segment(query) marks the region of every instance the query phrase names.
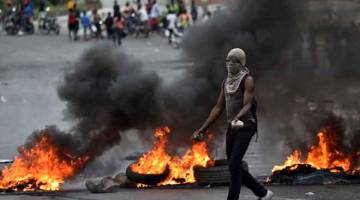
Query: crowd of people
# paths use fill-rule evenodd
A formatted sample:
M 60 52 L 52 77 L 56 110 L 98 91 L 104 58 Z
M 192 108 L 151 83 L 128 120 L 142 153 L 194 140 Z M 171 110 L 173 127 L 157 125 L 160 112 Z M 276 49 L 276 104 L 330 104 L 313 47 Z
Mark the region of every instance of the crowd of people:
M 97 8 L 89 9 L 80 9 L 75 1 L 68 1 L 67 8 L 68 9 L 67 20 L 69 41 L 76 41 L 80 39 L 86 40 L 95 39 L 95 40 L 104 39 L 112 40 L 116 45 L 121 45 L 123 38 L 129 35 L 148 38 L 153 33 L 158 33 L 164 36 L 168 37 L 169 44 L 180 43 L 183 33 L 194 23 L 198 20 L 198 10 L 194 0 L 191 1 L 191 5 L 186 6 L 184 0 L 168 0 L 167 6 L 159 6 L 156 0 L 149 0 L 143 5 L 140 0 L 131 3 L 127 2 L 122 6 L 115 0 L 111 11 L 106 13 L 100 12 Z M 34 27 L 33 23 L 34 15 L 34 5 L 32 0 L 21 0 L 22 3 L 14 5 L 12 0 L 6 0 L 8 9 L 4 12 L 0 12 L 0 20 L 6 17 L 12 26 L 8 26 L 9 30 L 16 29 L 27 31 L 34 32 Z M 39 0 L 36 5 L 38 10 L 38 16 L 36 16 L 39 26 L 40 33 L 53 31 L 59 35 L 60 30 L 60 24 L 55 24 L 56 18 L 52 21 L 48 16 L 48 8 L 45 4 L 46 0 Z M 202 19 L 207 20 L 210 15 L 210 12 L 205 12 Z
M 189 13 L 183 0 L 170 0 L 166 7 L 161 9 L 156 0 L 147 0 L 147 2 L 144 6 L 139 0 L 133 4 L 127 2 L 123 5 L 121 5 L 115 0 L 114 1 L 112 12 L 105 13 L 101 13 L 96 9 L 80 11 L 77 7 L 76 3 L 69 7 L 68 18 L 69 39 L 75 41 L 79 39 L 80 31 L 84 40 L 95 39 L 106 39 L 114 41 L 115 44 L 122 45 L 122 39 L 129 35 L 149 37 L 151 33 L 160 33 L 168 37 L 169 44 L 172 44 L 177 38 L 181 37 L 184 31 L 195 22 L 198 18 L 197 8 L 194 0 L 192 1 Z
M 31 35 L 34 31 L 33 21 L 34 11 L 34 7 L 32 1 L 28 0 L 19 1 L 15 5 L 12 0 L 6 0 L 6 6 L 5 10 L 1 12 L 0 17 L 1 22 L 4 29 L 6 28 L 7 32 L 14 34 L 22 33 L 25 32 L 29 32 Z
M 60 34 L 60 24 L 57 23 L 57 18 L 50 13 L 50 7 L 46 7 L 46 0 L 38 0 L 35 5 L 34 0 L 6 0 L 6 6 L 4 10 L 0 10 L 0 33 L 3 29 L 8 35 L 16 35 L 33 34 L 35 31 L 34 21 L 37 20 L 38 29 L 40 33 L 45 33 L 49 34 L 53 32 L 56 34 Z

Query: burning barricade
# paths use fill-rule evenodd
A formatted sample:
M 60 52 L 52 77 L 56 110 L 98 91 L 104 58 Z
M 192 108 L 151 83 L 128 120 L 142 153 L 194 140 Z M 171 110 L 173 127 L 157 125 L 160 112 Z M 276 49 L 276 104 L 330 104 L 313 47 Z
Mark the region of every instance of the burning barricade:
M 14 160 L 11 166 L 6 166 L 0 173 L 0 192 L 23 192 L 44 190 L 49 191 L 55 191 L 60 190 L 60 186 L 64 183 L 64 181 L 76 175 L 79 171 L 83 169 L 89 157 L 85 156 L 80 157 L 76 156 L 70 151 L 57 146 L 54 142 L 50 134 L 45 131 L 41 131 L 34 145 L 30 147 L 22 146 L 19 149 L 19 155 Z
M 273 175 L 268 178 L 267 183 L 272 184 L 326 184 L 349 183 L 360 183 L 360 166 L 357 164 L 360 152 L 347 152 L 341 147 L 338 135 L 334 126 L 329 122 L 317 135 L 317 144 L 312 146 L 304 153 L 299 149 L 295 149 L 292 154 L 288 156 L 283 165 L 277 165 L 273 167 Z
M 150 186 L 179 185 L 177 184 L 191 184 L 196 182 L 194 174 L 194 167 L 209 167 L 214 165 L 214 160 L 210 157 L 206 141 L 194 143 L 189 150 L 186 151 L 185 155 L 181 156 L 172 156 L 167 153 L 166 149 L 168 142 L 168 136 L 171 132 L 168 127 L 155 129 L 154 135 L 156 140 L 152 149 L 148 152 L 141 156 L 139 160 L 128 167 L 126 173 L 129 179 L 135 182 L 137 182 L 139 187 Z

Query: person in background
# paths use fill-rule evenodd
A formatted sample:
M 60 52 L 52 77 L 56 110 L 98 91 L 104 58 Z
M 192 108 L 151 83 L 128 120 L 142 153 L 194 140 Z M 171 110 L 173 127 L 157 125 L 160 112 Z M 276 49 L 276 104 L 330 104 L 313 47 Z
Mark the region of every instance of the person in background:
M 68 27 L 69 39 L 70 41 L 74 39 L 72 38 L 75 38 L 75 31 L 76 21 L 76 17 L 74 12 L 73 9 L 69 9 L 68 14 Z
M 73 10 L 75 2 L 74 4 L 74 0 L 67 0 L 67 4 L 66 5 L 68 10 L 72 9 Z
M 88 16 L 86 11 L 83 11 L 83 15 L 81 17 L 81 22 L 83 29 L 83 34 L 84 40 L 88 40 L 87 34 L 88 30 L 89 28 L 90 30 L 90 20 L 89 16 Z
M 168 38 L 168 43 L 171 44 L 172 44 L 172 37 L 174 33 L 174 31 L 176 27 L 177 16 L 173 10 L 170 10 L 167 16 L 166 17 L 168 23 L 167 24 L 167 29 L 169 33 Z
M 80 24 L 81 14 L 80 10 L 77 8 L 77 4 L 75 3 L 73 8 L 73 12 L 75 17 L 74 34 L 74 40 L 77 40 L 78 38 L 78 33 Z
M 146 11 L 145 7 L 143 7 L 140 3 L 138 6 L 138 10 L 137 14 L 140 21 L 140 24 L 139 24 L 142 28 L 145 35 L 145 37 L 149 37 L 149 17 L 147 12 Z
M 191 13 L 192 19 L 194 23 L 197 21 L 198 17 L 198 13 L 196 4 L 195 0 L 191 0 Z
M 153 3 L 152 0 L 148 0 L 146 6 L 146 10 L 148 14 L 150 14 Z
M 188 27 L 191 22 L 190 16 L 188 14 L 186 9 L 184 8 L 183 7 L 181 14 L 179 16 L 179 27 L 181 31 L 185 31 Z
M 33 16 L 33 3 L 29 0 L 24 0 L 24 4 L 23 17 L 23 23 L 26 23 L 30 21 Z
M 114 16 L 114 17 L 118 17 L 120 14 L 120 6 L 117 1 L 118 0 L 114 0 L 113 10 Z
M 114 24 L 114 19 L 111 14 L 111 12 L 108 12 L 107 16 L 105 20 L 105 26 L 107 34 L 107 39 L 114 39 L 114 32 L 113 28 Z
M 93 9 L 93 14 L 92 12 L 93 18 L 93 23 L 96 28 L 96 30 L 95 35 L 96 39 L 102 39 L 102 34 L 101 21 L 101 17 L 98 13 L 97 9 Z
M 45 12 L 45 7 L 46 5 L 45 0 L 40 0 L 39 3 L 39 13 L 44 12 Z
M 45 0 L 40 0 L 39 3 L 39 8 L 38 19 L 39 27 L 42 28 L 43 28 L 46 20 L 47 14 L 45 10 L 45 5 L 46 7 Z
M 129 4 L 131 3 L 127 1 L 122 11 L 123 16 L 125 19 L 129 18 L 130 14 L 134 11 L 133 7 Z
M 115 18 L 115 28 L 117 43 L 120 47 L 122 45 L 122 41 L 123 37 L 125 37 L 124 29 L 125 25 L 125 19 L 122 17 L 121 12 L 119 16 Z
M 174 13 L 178 15 L 180 11 L 180 7 L 178 1 L 176 0 L 171 0 L 169 7 L 170 10 L 174 11 Z
M 159 6 L 158 8 L 157 2 L 158 1 L 154 0 L 153 3 L 150 14 L 150 25 L 152 29 L 152 30 L 157 31 L 158 29 L 158 24 L 157 22 L 158 18 L 160 15 Z

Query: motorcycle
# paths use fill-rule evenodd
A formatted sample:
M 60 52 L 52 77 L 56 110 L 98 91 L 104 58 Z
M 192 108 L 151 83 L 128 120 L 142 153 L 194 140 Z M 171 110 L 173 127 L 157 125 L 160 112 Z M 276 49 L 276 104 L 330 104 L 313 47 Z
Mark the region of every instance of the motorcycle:
M 4 29 L 7 35 L 17 35 L 19 31 L 19 27 L 16 22 L 17 20 L 16 11 L 16 7 L 13 7 L 11 11 L 8 16 L 5 17 L 4 22 Z
M 127 18 L 125 23 L 126 23 L 125 29 L 126 27 L 125 31 L 128 35 L 132 35 L 132 34 L 136 33 L 137 26 L 138 22 L 138 18 L 137 20 L 135 13 L 131 13 L 133 14 L 130 14 L 128 18 Z
M 45 34 L 49 34 L 52 32 L 53 32 L 57 35 L 61 34 L 60 33 L 60 26 L 58 22 L 56 17 L 50 17 L 48 13 L 49 13 L 50 9 L 48 6 L 46 9 L 46 12 L 40 13 L 40 17 L 38 27 L 40 33 Z
M 5 32 L 9 35 L 17 35 L 32 34 L 34 33 L 34 28 L 33 21 L 31 16 L 26 17 L 24 16 L 19 16 L 16 10 L 16 7 L 13 7 L 10 14 L 5 18 L 4 26 L 5 28 Z

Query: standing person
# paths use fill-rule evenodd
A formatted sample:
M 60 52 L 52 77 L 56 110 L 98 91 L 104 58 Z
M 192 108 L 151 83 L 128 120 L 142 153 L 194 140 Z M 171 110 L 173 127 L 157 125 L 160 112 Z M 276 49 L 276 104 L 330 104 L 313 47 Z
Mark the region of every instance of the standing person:
M 185 31 L 189 25 L 190 23 L 190 16 L 188 14 L 186 9 L 184 8 L 183 8 L 180 15 L 179 16 L 179 26 L 181 30 L 181 31 Z
M 113 10 L 114 16 L 114 17 L 118 17 L 120 14 L 120 6 L 117 1 L 118 0 L 114 0 Z
M 75 5 L 74 0 L 67 0 L 67 4 L 65 5 L 67 5 L 67 9 L 69 10 L 74 8 L 74 3 Z
M 90 20 L 89 16 L 88 16 L 86 11 L 83 11 L 83 14 L 81 18 L 81 22 L 83 29 L 83 34 L 84 40 L 88 40 L 87 35 L 88 28 L 89 30 L 90 28 Z
M 45 23 L 47 16 L 47 12 L 45 11 L 45 7 L 46 5 L 45 0 L 40 0 L 39 5 L 39 10 L 38 23 L 39 31 L 42 31 L 45 27 Z
M 80 10 L 77 8 L 77 4 L 75 3 L 74 2 L 73 10 L 75 17 L 74 35 L 74 40 L 77 40 L 78 38 L 78 32 L 80 24 L 80 20 L 81 14 Z
M 153 3 L 152 0 L 148 0 L 146 4 L 146 10 L 148 14 L 150 14 Z
M 110 41 L 110 39 L 114 39 L 114 33 L 113 29 L 114 23 L 114 19 L 111 15 L 111 12 L 108 12 L 107 16 L 105 20 L 105 24 L 107 35 L 107 37 Z
M 128 19 L 130 15 L 134 10 L 133 7 L 129 4 L 131 3 L 127 1 L 122 11 L 123 17 L 126 19 Z
M 151 6 L 150 19 L 150 25 L 152 29 L 153 30 L 157 31 L 158 29 L 158 25 L 157 21 L 160 14 L 159 8 L 157 4 L 157 1 L 155 0 L 153 2 L 152 8 Z
M 98 13 L 97 9 L 95 8 L 92 13 L 93 15 L 93 23 L 96 29 L 95 31 L 95 35 L 96 39 L 102 39 L 102 30 L 100 20 L 101 22 L 101 17 Z
M 149 17 L 147 12 L 146 11 L 145 7 L 143 7 L 140 3 L 138 6 L 138 14 L 140 22 L 140 26 L 142 30 L 141 30 L 144 34 L 147 39 L 149 36 Z
M 174 31 L 176 27 L 177 16 L 173 10 L 169 10 L 169 14 L 166 17 L 168 23 L 166 24 L 168 24 L 167 28 L 169 32 L 168 41 L 169 44 L 173 43 L 172 42 L 172 37 L 174 33 Z
M 45 12 L 45 3 L 46 5 L 45 0 L 40 0 L 39 3 L 39 13 Z
M 242 184 L 248 187 L 257 196 L 262 200 L 271 200 L 273 194 L 270 190 L 266 190 L 263 185 L 257 182 L 253 176 L 248 171 L 243 168 L 242 161 L 252 137 L 257 131 L 257 121 L 256 110 L 257 104 L 254 97 L 254 80 L 245 66 L 246 62 L 246 57 L 245 52 L 241 49 L 237 48 L 231 50 L 228 54 L 226 59 L 227 77 L 222 83 L 219 97 L 217 103 L 211 112 L 208 118 L 201 127 L 201 128 L 194 132 L 193 137 L 196 140 L 201 140 L 207 130 L 220 116 L 226 107 L 228 127 L 226 135 L 226 151 L 231 179 L 227 200 L 238 200 Z
M 70 41 L 73 40 L 73 36 L 72 36 L 73 34 L 75 38 L 75 33 L 76 19 L 73 9 L 69 9 L 68 14 L 68 27 L 69 39 Z
M 198 13 L 196 4 L 195 0 L 191 0 L 191 13 L 192 19 L 194 23 L 197 21 L 198 17 Z
M 117 42 L 120 47 L 122 44 L 122 38 L 125 37 L 124 28 L 125 25 L 125 21 L 121 14 L 120 12 L 120 14 L 117 18 L 116 16 L 115 23 L 115 29 Z

